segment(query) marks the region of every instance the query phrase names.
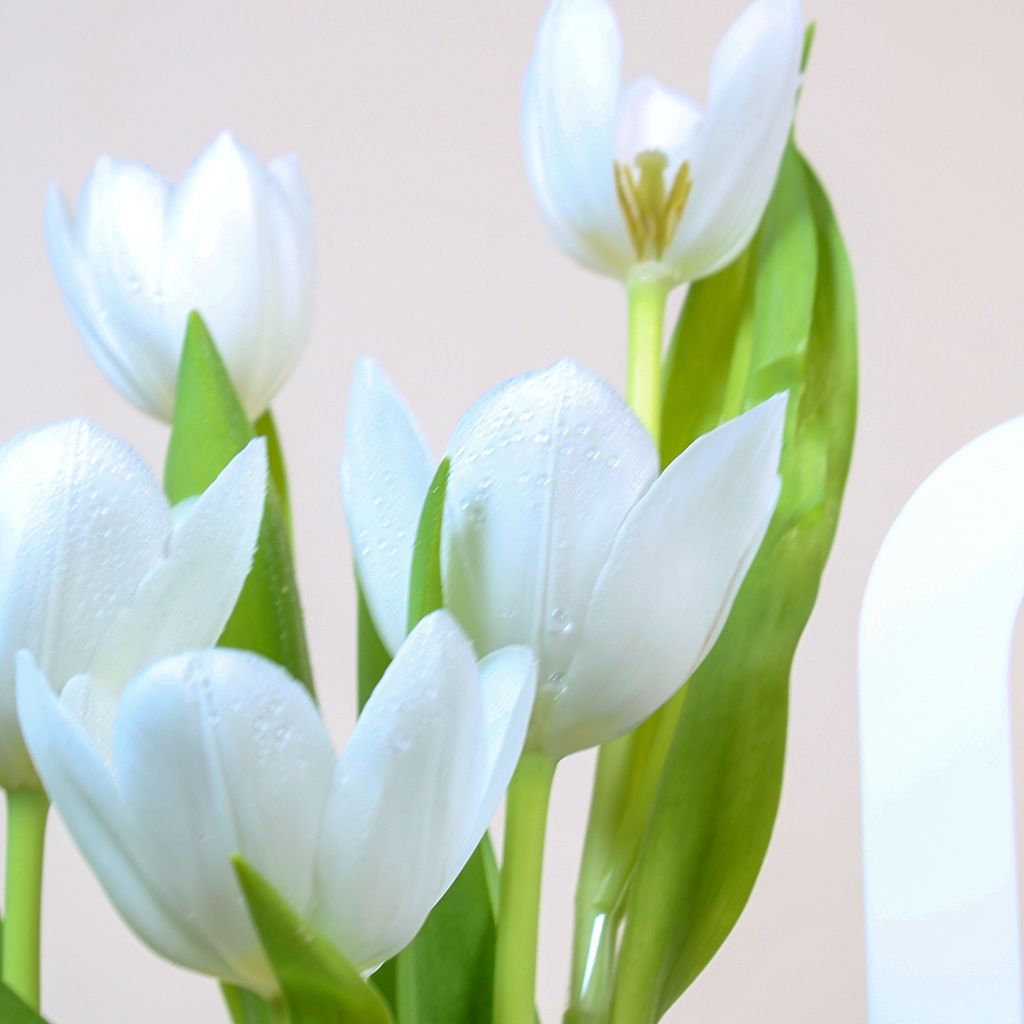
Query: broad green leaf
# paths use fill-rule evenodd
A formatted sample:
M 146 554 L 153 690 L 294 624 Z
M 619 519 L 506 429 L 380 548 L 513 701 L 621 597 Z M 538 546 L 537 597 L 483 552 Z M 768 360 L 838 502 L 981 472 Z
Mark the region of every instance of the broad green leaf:
M 0 982 L 0 1023 L 5 1024 L 48 1024 L 45 1019 L 21 1000 L 9 987 Z
M 750 312 L 747 297 L 751 253 L 748 248 L 731 266 L 690 287 L 666 362 L 663 390 L 662 436 L 666 439 L 662 447 L 664 454 L 681 451 L 689 442 L 719 425 L 729 379 L 734 342 Z M 700 399 L 695 401 L 692 394 L 699 387 Z M 702 340 L 700 344 L 688 343 L 690 338 Z M 663 465 L 670 461 L 663 456 Z
M 174 504 L 204 491 L 234 456 L 255 436 L 211 337 L 198 313 L 190 314 L 179 372 L 173 425 L 165 469 L 165 490 Z M 291 553 L 291 545 L 276 484 L 268 487 L 267 501 L 253 565 L 236 606 L 219 642 L 223 645 L 254 651 L 282 665 L 312 691 L 312 677 Z
M 323 936 L 301 918 L 270 884 L 242 858 L 233 859 L 237 877 L 258 935 L 280 985 L 290 1024 L 392 1024 L 393 1019 L 379 993 L 355 971 L 342 954 Z
M 733 340 L 714 330 L 702 336 L 684 310 L 674 342 L 672 366 L 711 364 L 729 363 L 726 386 L 706 391 L 701 377 L 675 374 L 668 387 L 672 405 L 697 405 L 684 419 L 666 417 L 662 456 L 667 463 L 707 426 L 744 410 L 785 387 L 791 392 L 782 464 L 783 489 L 768 535 L 742 587 L 722 636 L 690 683 L 629 893 L 612 1014 L 614 1024 L 656 1021 L 700 973 L 728 935 L 748 899 L 767 850 L 780 795 L 787 720 L 789 675 L 796 645 L 812 610 L 836 526 L 852 448 L 856 405 L 856 334 L 852 278 L 846 254 L 828 202 L 812 172 L 791 144 L 764 223 L 746 255 L 745 307 Z M 694 285 L 685 305 L 708 301 L 703 294 L 724 287 L 718 276 Z M 733 348 L 700 357 L 690 350 L 707 344 Z
M 441 574 L 441 535 L 444 505 L 450 465 L 450 460 L 446 457 L 441 462 L 428 489 L 418 525 L 411 567 L 409 605 L 407 632 L 411 631 L 422 618 L 443 606 Z
M 401 1024 L 489 1024 L 492 1012 L 495 928 L 487 876 L 486 857 L 494 852 L 482 850 L 490 840 L 486 836 L 449 890 L 433 910 L 416 938 L 396 959 L 396 1016 Z
M 267 1002 L 253 992 L 222 982 L 221 987 L 223 997 L 230 1013 L 233 1024 L 277 1024 L 274 1018 L 272 1009 Z

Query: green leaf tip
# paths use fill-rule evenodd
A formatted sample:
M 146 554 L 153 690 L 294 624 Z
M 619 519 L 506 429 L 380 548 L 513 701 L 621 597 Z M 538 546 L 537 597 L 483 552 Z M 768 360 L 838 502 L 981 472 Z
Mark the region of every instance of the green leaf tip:
M 337 948 L 298 913 L 260 873 L 241 856 L 234 855 L 232 864 L 256 931 L 280 986 L 282 999 L 287 1012 L 289 1024 L 395 1024 L 390 1012 L 373 986 L 362 978 Z
M 178 373 L 172 429 L 165 469 L 164 486 L 170 500 L 175 503 L 203 492 L 227 464 L 255 435 L 207 326 L 199 314 L 194 311 L 189 315 Z
M 446 456 L 440 463 L 427 492 L 418 525 L 413 554 L 410 578 L 409 610 L 407 628 L 410 632 L 422 618 L 443 606 L 441 570 L 441 539 L 444 505 L 451 461 Z
M 165 465 L 164 488 L 172 504 L 203 492 L 238 452 L 256 436 L 211 335 L 198 312 L 189 316 L 179 371 L 171 436 Z M 221 645 L 253 651 L 278 663 L 313 692 L 312 674 L 294 568 L 291 539 L 280 488 L 284 486 L 284 466 L 274 466 L 274 458 L 281 458 L 275 432 L 270 444 L 272 475 L 253 565 L 230 619 L 219 641 Z M 268 419 L 263 428 L 270 432 L 273 423 Z
M 804 34 L 800 68 L 801 74 L 806 73 L 810 58 L 817 27 L 817 21 L 811 21 L 806 28 Z

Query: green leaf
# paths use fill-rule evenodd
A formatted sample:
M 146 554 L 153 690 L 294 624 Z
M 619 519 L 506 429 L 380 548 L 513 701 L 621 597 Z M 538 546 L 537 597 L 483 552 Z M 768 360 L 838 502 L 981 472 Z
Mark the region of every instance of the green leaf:
M 0 1021 L 4 1024 L 48 1024 L 45 1019 L 21 1000 L 9 987 L 0 982 Z
M 407 633 L 411 631 L 422 618 L 443 606 L 441 574 L 441 535 L 444 503 L 451 460 L 446 457 L 441 462 L 428 489 L 418 525 L 412 558 Z
M 198 313 L 189 317 L 179 373 L 172 431 L 165 468 L 165 490 L 174 504 L 204 491 L 235 455 L 244 448 L 255 435 L 209 333 Z M 312 691 L 312 675 L 293 565 L 290 541 L 277 485 L 269 486 L 254 563 L 231 617 L 219 641 L 221 645 L 254 651 L 280 664 Z
M 727 384 L 706 390 L 702 378 L 675 373 L 667 386 L 672 405 L 694 404 L 695 410 L 666 417 L 663 457 L 667 463 L 709 424 L 743 411 L 784 387 L 790 392 L 782 465 L 783 489 L 769 532 L 742 587 L 722 636 L 690 683 L 628 897 L 612 1017 L 614 1024 L 657 1020 L 700 973 L 728 935 L 748 899 L 767 849 L 780 796 L 787 721 L 789 674 L 797 643 L 811 613 L 834 534 L 851 454 L 856 410 L 856 329 L 852 278 L 846 253 L 829 204 L 810 168 L 791 144 L 763 225 L 745 257 L 744 309 L 732 340 L 725 328 L 699 333 L 697 316 L 684 310 L 673 344 L 672 366 L 712 366 L 720 383 L 722 364 L 728 362 Z M 710 304 L 719 290 L 741 291 L 731 269 L 693 286 L 685 304 Z M 714 345 L 715 352 L 693 352 Z
M 663 466 L 669 462 L 668 453 L 681 451 L 694 439 L 718 426 L 729 380 L 734 342 L 749 316 L 748 287 L 750 252 L 749 248 L 731 265 L 718 273 L 690 287 L 666 362 L 663 390 L 662 436 Z M 699 381 L 700 400 L 692 400 Z M 691 343 L 689 339 L 702 339 L 700 344 Z
M 363 980 L 345 958 L 328 940 L 302 919 L 271 885 L 242 858 L 233 859 L 236 874 L 258 935 L 280 985 L 290 1024 L 393 1024 L 393 1018 L 374 986 Z
M 489 891 L 486 861 L 487 854 L 482 847 L 491 841 L 486 836 L 449 890 L 433 910 L 416 938 L 396 959 L 396 1015 L 401 1024 L 489 1024 L 492 1014 L 495 926 Z
M 268 1003 L 255 993 L 233 985 L 222 983 L 221 988 L 223 997 L 230 1013 L 233 1024 L 276 1024 L 272 1010 Z
M 278 432 L 271 412 L 268 408 L 253 425 L 254 433 L 265 438 L 267 442 L 268 465 L 270 476 L 276 488 L 281 504 L 282 514 L 288 536 L 292 538 L 292 520 L 289 489 L 285 462 Z

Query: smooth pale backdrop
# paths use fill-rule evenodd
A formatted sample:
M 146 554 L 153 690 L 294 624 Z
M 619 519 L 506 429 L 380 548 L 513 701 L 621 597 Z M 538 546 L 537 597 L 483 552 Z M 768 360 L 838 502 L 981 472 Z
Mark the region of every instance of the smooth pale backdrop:
M 509 376 L 571 355 L 621 387 L 624 382 L 624 297 L 619 286 L 572 265 L 547 238 L 526 181 L 519 147 L 518 91 L 544 5 L 463 0 L 348 2 L 60 0 L 45 4 L 6 2 L 0 8 L 0 126 L 7 156 L 0 167 L 0 438 L 41 422 L 82 414 L 127 438 L 159 467 L 167 430 L 130 408 L 96 370 L 75 334 L 49 269 L 40 224 L 45 187 L 54 178 L 73 202 L 99 153 L 148 162 L 176 180 L 215 133 L 228 126 L 263 159 L 296 151 L 314 198 L 319 266 L 314 337 L 299 369 L 275 405 L 294 491 L 300 581 L 320 693 L 336 738 L 347 736 L 353 717 L 354 621 L 350 562 L 335 476 L 353 359 L 374 356 L 405 393 L 438 453 L 461 412 L 483 390 Z M 852 253 L 861 306 L 862 394 L 860 430 L 844 516 L 817 610 L 796 661 L 785 791 L 773 845 L 748 909 L 716 960 L 669 1016 L 689 1024 L 853 1024 L 866 1018 L 861 910 L 854 658 L 857 611 L 870 564 L 890 522 L 917 485 L 943 458 L 982 430 L 1024 410 L 1024 310 L 1019 283 L 1024 206 L 1021 198 L 1024 8 L 1014 0 L 806 1 L 805 15 L 820 23 L 797 134 L 832 195 Z M 45 889 L 44 1009 L 58 1024 L 203 1023 L 225 1020 L 215 986 L 153 958 L 120 924 L 53 817 Z M 703 98 L 708 64 L 717 38 L 741 8 L 741 0 L 624 0 L 619 4 L 629 76 L 648 71 Z M 547 1022 L 559 1020 L 567 968 L 571 891 L 587 799 L 590 758 L 583 754 L 563 764 L 552 808 L 540 968 L 540 1005 Z

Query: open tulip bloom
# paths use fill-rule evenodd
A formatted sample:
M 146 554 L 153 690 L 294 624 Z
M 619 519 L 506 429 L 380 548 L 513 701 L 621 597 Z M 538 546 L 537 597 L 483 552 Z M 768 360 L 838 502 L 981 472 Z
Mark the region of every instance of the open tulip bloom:
M 278 158 L 265 167 L 225 132 L 201 154 L 177 188 L 148 167 L 101 157 L 83 190 L 73 225 L 56 185 L 51 186 L 45 214 L 46 235 L 54 270 L 76 326 L 97 364 L 122 394 L 142 410 L 165 421 L 171 420 L 179 360 L 189 312 L 197 309 L 208 324 L 250 420 L 259 417 L 288 378 L 308 338 L 312 318 L 313 242 L 310 202 L 295 157 Z
M 224 628 L 250 568 L 263 511 L 267 474 L 265 442 L 258 439 L 237 456 L 202 495 L 173 511 L 148 467 L 127 444 L 82 419 L 26 431 L 0 447 L 0 689 L 0 784 L 9 790 L 39 785 L 19 728 L 15 700 L 15 653 L 28 649 L 54 688 L 81 694 L 80 680 L 91 679 L 90 699 L 79 710 L 98 721 L 104 720 L 121 688 L 135 672 L 158 657 L 184 649 L 213 644 Z
M 707 108 L 647 76 L 625 85 L 621 83 L 621 41 L 613 10 L 607 0 L 554 0 L 545 15 L 524 87 L 522 106 L 524 148 L 530 179 L 550 233 L 566 252 L 593 270 L 625 280 L 639 266 L 641 276 L 662 278 L 672 284 L 705 276 L 735 259 L 754 234 L 772 190 L 791 124 L 799 78 L 803 34 L 799 0 L 755 0 L 721 41 L 712 64 Z
M 83 676 L 59 698 L 27 651 L 18 664 L 19 707 L 26 738 L 45 785 L 83 852 L 121 914 L 156 951 L 177 962 L 274 998 L 280 990 L 239 892 L 230 858 L 239 854 L 266 877 L 302 916 L 332 940 L 356 969 L 368 973 L 409 943 L 481 839 L 518 761 L 530 716 L 536 677 L 533 655 L 523 646 L 495 652 L 478 665 L 469 642 L 446 612 L 434 612 L 413 630 L 364 708 L 348 746 L 339 759 L 308 693 L 280 667 L 254 654 L 220 649 L 181 654 L 147 666 L 127 684 L 113 713 L 100 718 L 87 714 L 95 681 Z
M 522 91 L 523 144 L 529 176 L 550 234 L 569 255 L 591 269 L 625 281 L 629 305 L 629 402 L 650 432 L 658 436 L 661 398 L 660 372 L 666 298 L 677 284 L 709 275 L 735 260 L 754 235 L 772 191 L 790 131 L 799 82 L 803 35 L 799 0 L 755 0 L 732 26 L 719 45 L 712 64 L 707 107 L 647 76 L 622 85 L 620 36 L 613 9 L 607 0 L 553 0 L 545 15 Z
M 442 529 L 443 598 L 483 655 L 512 642 L 531 645 L 539 661 L 539 689 L 528 746 L 554 758 L 614 739 L 637 726 L 678 690 L 712 647 L 768 525 L 779 491 L 778 466 L 786 402 L 781 395 L 698 439 L 660 475 L 656 448 L 635 415 L 607 384 L 568 360 L 543 371 L 526 374 L 489 391 L 462 417 L 448 446 L 451 465 Z M 341 476 L 358 575 L 383 643 L 394 650 L 403 636 L 415 529 L 434 467 L 428 449 L 409 411 L 377 366 L 363 360 L 353 389 Z

